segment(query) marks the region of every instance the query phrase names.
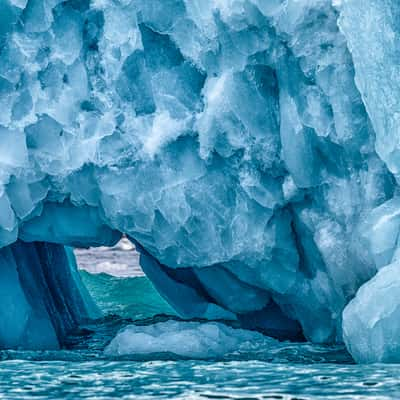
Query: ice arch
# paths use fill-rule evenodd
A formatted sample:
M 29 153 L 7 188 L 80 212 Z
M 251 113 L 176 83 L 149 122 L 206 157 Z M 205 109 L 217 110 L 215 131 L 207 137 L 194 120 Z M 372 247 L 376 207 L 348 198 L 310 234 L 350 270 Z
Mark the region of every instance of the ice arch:
M 143 267 L 163 295 L 186 317 L 233 318 L 281 337 L 304 337 L 320 342 L 342 341 L 342 310 L 361 286 L 381 267 L 397 259 L 398 215 L 397 86 L 390 83 L 396 71 L 399 5 L 395 1 L 385 0 L 380 8 L 376 1 L 343 0 L 334 6 L 330 0 L 295 1 L 227 0 L 66 1 L 54 0 L 6 0 L 0 4 L 0 246 L 7 268 L 15 264 L 14 245 L 22 255 L 51 245 L 82 246 L 112 244 L 125 232 L 141 249 Z M 368 57 L 367 40 L 360 41 L 360 36 L 372 39 L 375 57 Z M 36 269 L 32 262 L 29 274 L 49 264 L 45 255 Z M 56 269 L 68 264 L 52 261 Z M 383 36 L 391 43 L 390 47 L 381 42 Z M 372 13 L 360 13 L 366 6 Z

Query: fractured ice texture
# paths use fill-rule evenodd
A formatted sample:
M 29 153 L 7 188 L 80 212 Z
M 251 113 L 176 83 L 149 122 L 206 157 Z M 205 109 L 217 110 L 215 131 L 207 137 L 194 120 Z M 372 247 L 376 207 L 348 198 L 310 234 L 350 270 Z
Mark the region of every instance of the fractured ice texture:
M 397 257 L 400 210 L 397 182 L 400 176 L 399 2 L 392 0 L 109 0 L 3 0 L 0 5 L 0 248 L 19 240 L 27 242 L 51 242 L 72 246 L 113 245 L 124 232 L 142 249 L 142 267 L 158 289 L 183 317 L 238 319 L 244 327 L 257 328 L 279 338 L 304 338 L 317 342 L 342 341 L 342 310 L 364 282 Z M 377 303 L 385 301 L 384 289 L 380 288 Z M 385 341 L 380 341 L 380 351 L 384 351 Z

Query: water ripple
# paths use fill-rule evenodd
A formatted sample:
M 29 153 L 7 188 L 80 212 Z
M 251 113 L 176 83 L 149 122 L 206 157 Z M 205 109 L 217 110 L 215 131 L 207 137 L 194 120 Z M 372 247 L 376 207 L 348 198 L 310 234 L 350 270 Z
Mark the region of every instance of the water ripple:
M 129 399 L 148 399 L 152 398 L 169 399 L 291 399 L 385 399 L 400 398 L 400 371 L 396 365 L 374 365 L 370 366 L 325 364 L 304 365 L 300 364 L 280 364 L 256 361 L 203 362 L 199 361 L 151 361 L 147 362 L 109 361 L 68 362 L 62 361 L 48 361 L 34 362 L 22 360 L 9 360 L 0 363 L 0 399 L 54 399 L 61 398 L 72 399 L 95 398 L 100 400 L 116 398 Z

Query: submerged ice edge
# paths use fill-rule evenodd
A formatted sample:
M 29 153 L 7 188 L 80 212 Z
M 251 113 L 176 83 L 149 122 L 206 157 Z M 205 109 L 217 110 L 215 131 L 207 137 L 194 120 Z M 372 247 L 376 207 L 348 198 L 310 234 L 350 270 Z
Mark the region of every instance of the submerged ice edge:
M 143 359 L 190 360 L 196 359 L 200 360 L 221 361 L 248 361 L 253 360 L 266 361 L 274 363 L 312 364 L 317 363 L 321 364 L 326 363 L 352 364 L 354 362 L 343 346 L 314 345 L 309 343 L 302 343 L 280 342 L 255 331 L 245 330 L 232 327 L 222 322 L 192 321 L 185 321 L 165 317 L 164 321 L 155 319 L 152 323 L 136 323 L 123 327 L 104 349 L 104 356 L 125 360 L 133 359 L 139 360 Z
M 396 22 L 400 7 L 395 0 L 291 1 L 234 0 L 224 1 L 170 0 L 120 1 L 4 0 L 0 5 L 0 243 L 4 253 L 19 240 L 23 257 L 29 251 L 22 241 L 84 247 L 115 244 L 124 232 L 140 249 L 142 267 L 166 300 L 184 317 L 237 319 L 244 328 L 261 329 L 279 337 L 329 343 L 343 340 L 342 310 L 356 296 L 344 313 L 344 340 L 357 361 L 400 361 L 400 342 L 396 324 L 397 300 L 391 297 L 392 286 L 380 285 L 381 280 L 396 283 L 400 205 L 398 194 L 399 146 L 397 138 L 399 90 L 397 83 L 399 29 Z M 33 264 L 18 278 L 9 272 L 10 290 L 15 297 L 22 286 L 25 297 Z M 362 300 L 367 289 L 376 303 L 372 320 Z M 55 299 L 55 287 L 49 285 L 40 298 Z M 7 334 L 0 337 L 0 346 L 5 346 Z M 49 261 L 58 274 L 55 259 Z M 43 301 L 48 315 L 50 302 Z M 379 271 L 377 279 L 368 282 Z

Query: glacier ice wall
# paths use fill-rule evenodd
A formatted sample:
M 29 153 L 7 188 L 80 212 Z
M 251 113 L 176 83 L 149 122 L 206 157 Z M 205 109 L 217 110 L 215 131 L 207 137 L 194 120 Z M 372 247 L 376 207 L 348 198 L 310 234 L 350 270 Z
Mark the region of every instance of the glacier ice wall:
M 72 246 L 111 245 L 125 232 L 142 250 L 142 265 L 159 290 L 183 316 L 234 319 L 282 337 L 304 337 L 315 342 L 342 341 L 342 311 L 361 285 L 396 257 L 400 219 L 397 183 L 398 175 L 398 23 L 400 7 L 395 0 L 145 0 L 4 0 L 0 8 L 0 246 L 8 246 L 17 240 L 49 242 Z

